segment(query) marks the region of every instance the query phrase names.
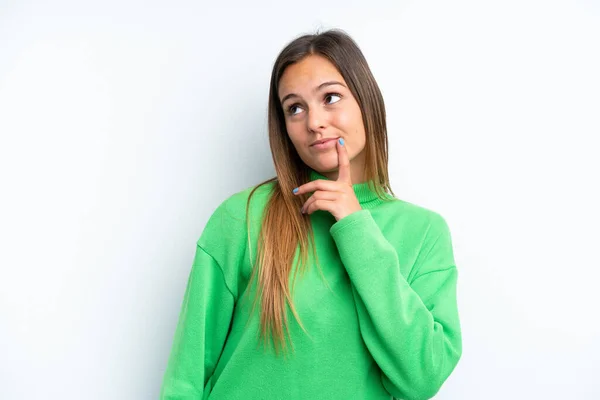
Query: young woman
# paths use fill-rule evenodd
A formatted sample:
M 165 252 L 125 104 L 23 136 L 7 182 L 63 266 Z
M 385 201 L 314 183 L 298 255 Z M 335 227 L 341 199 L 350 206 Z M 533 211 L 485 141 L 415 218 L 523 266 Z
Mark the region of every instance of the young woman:
M 318 34 L 301 36 L 287 45 L 276 59 L 271 78 L 268 115 L 269 138 L 277 177 L 228 197 L 212 214 L 199 239 L 161 392 L 161 399 L 251 400 L 256 399 L 314 400 L 323 399 L 429 399 L 436 393 L 460 360 L 462 345 L 456 295 L 457 274 L 449 229 L 440 214 L 396 198 L 389 185 L 386 121 L 383 97 L 364 57 L 355 42 L 342 30 L 332 30 Z

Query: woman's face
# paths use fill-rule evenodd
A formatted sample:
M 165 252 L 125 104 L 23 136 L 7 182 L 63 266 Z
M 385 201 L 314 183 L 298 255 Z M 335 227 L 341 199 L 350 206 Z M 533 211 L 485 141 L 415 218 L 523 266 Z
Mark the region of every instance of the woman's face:
M 363 182 L 365 134 L 362 116 L 359 106 L 343 78 L 334 65 L 325 58 L 318 55 L 311 55 L 298 62 L 287 67 L 280 80 L 278 95 L 283 108 L 287 132 L 300 157 L 306 165 L 333 180 L 337 179 L 338 158 L 335 141 L 339 138 L 343 138 L 349 155 L 353 183 Z M 322 145 L 316 145 L 315 141 L 332 139 Z

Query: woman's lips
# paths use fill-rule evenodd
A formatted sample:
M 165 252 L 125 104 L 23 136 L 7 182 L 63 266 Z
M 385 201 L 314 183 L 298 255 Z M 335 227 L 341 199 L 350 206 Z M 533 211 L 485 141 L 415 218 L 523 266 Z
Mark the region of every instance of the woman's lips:
M 322 143 L 315 144 L 311 146 L 313 148 L 319 150 L 323 150 L 335 147 L 335 140 L 339 139 L 337 138 L 332 138 Z

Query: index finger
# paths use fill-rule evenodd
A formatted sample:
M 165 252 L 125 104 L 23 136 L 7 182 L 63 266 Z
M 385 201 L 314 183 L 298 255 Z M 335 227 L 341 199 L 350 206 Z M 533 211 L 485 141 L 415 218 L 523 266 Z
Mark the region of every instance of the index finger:
M 338 163 L 338 177 L 337 181 L 347 183 L 352 186 L 350 163 L 349 158 L 346 146 L 341 143 L 345 142 L 341 138 L 337 141 Z

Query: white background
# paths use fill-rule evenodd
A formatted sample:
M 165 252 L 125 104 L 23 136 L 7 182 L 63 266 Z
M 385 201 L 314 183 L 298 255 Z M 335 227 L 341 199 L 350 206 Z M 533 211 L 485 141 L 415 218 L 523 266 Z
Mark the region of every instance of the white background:
M 345 29 L 360 45 L 383 92 L 387 108 L 392 188 L 400 198 L 440 212 L 451 226 L 459 272 L 459 303 L 464 343 L 463 359 L 435 399 L 600 399 L 600 272 L 599 154 L 600 114 L 600 7 L 597 1 L 338 1 L 255 1 L 248 4 L 119 0 L 85 4 L 80 1 L 0 1 L 0 399 L 157 399 L 197 239 L 211 213 L 223 199 L 274 175 L 266 130 L 266 107 L 271 67 L 279 51 L 297 35 L 335 27 Z

